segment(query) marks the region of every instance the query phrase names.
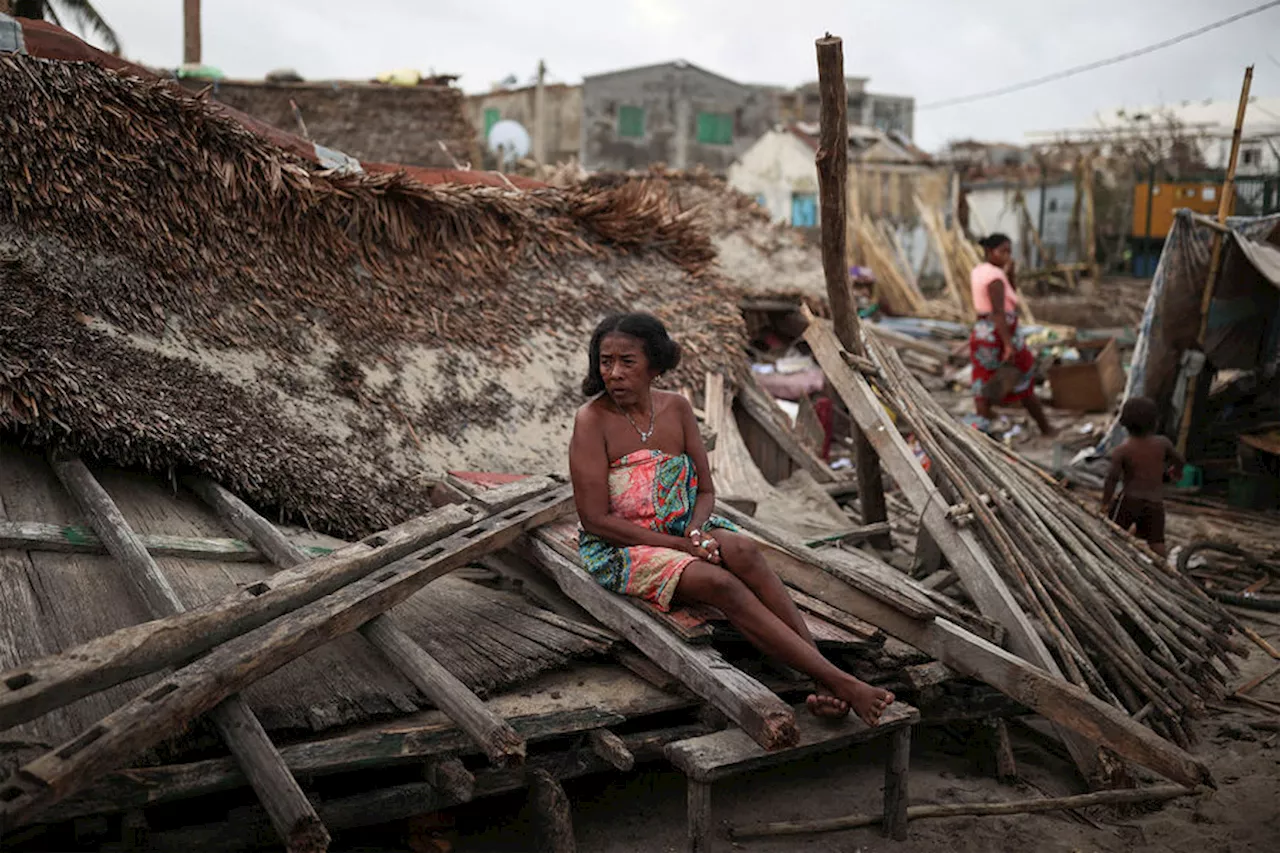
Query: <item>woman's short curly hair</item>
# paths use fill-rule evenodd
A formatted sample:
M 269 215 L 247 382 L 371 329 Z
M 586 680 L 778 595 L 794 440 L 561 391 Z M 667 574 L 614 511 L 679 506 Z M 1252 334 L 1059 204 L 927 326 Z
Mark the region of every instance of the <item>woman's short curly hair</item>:
M 587 396 L 595 396 L 605 390 L 605 385 L 600 369 L 600 349 L 603 338 L 607 335 L 615 332 L 631 336 L 641 341 L 650 367 L 660 374 L 673 370 L 680 364 L 681 348 L 669 335 L 665 326 L 657 317 L 646 313 L 617 313 L 605 317 L 594 330 L 589 345 L 589 361 L 587 375 L 582 384 L 582 393 Z

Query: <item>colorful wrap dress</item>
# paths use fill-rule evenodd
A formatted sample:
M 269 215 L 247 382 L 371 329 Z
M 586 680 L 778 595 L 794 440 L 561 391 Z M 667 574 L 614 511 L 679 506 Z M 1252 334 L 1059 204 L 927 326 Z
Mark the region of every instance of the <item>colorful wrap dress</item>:
M 971 289 L 977 317 L 970 336 L 970 353 L 972 368 L 972 392 L 975 398 L 986 398 L 986 385 L 1002 366 L 1011 366 L 1017 370 L 1017 378 L 1001 400 L 991 401 L 999 405 L 1015 404 L 1033 395 L 1036 360 L 1035 353 L 1026 345 L 1024 335 L 1019 331 L 1017 309 L 1019 294 L 1009 281 L 1003 270 L 987 261 L 976 267 L 971 274 Z M 991 283 L 998 280 L 1004 283 L 1005 315 L 1012 346 L 1012 355 L 1008 361 L 1002 360 L 1003 350 L 992 315 L 993 309 L 989 289 Z
M 674 536 L 685 537 L 697 495 L 697 472 L 688 454 L 671 455 L 655 450 L 638 450 L 612 461 L 609 472 L 609 512 L 652 530 Z M 645 599 L 664 611 L 668 611 L 682 572 L 696 558 L 680 550 L 645 545 L 619 546 L 582 529 L 579 533 L 579 552 L 584 566 L 599 584 L 612 591 Z M 738 529 L 731 521 L 712 515 L 703 529 L 718 528 L 734 531 Z

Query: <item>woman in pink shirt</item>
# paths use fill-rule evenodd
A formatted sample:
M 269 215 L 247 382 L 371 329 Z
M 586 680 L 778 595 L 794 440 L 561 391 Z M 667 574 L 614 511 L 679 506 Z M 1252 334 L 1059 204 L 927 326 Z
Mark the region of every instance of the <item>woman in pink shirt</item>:
M 1046 435 L 1055 434 L 1034 391 L 1035 356 L 1026 345 L 1018 330 L 1017 306 L 1019 297 L 1014 280 L 1011 238 L 997 232 L 980 241 L 986 259 L 971 272 L 971 287 L 977 318 L 971 334 L 970 349 L 973 372 L 973 390 L 976 413 L 990 422 L 993 404 L 1010 405 L 1020 402 L 1036 422 L 1041 432 Z

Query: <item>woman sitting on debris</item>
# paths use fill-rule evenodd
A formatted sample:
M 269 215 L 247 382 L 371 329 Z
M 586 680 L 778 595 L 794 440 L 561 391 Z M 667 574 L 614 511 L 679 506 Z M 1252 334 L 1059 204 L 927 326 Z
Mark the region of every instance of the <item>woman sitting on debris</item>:
M 779 578 L 769 569 L 758 547 L 730 522 L 712 514 L 715 500 L 708 458 L 691 405 L 682 395 L 651 389 L 654 379 L 679 365 L 680 350 L 657 317 L 635 313 L 608 316 L 596 329 L 589 344 L 589 366 L 582 392 L 592 398 L 577 414 L 570 446 L 570 469 L 581 526 L 579 549 L 584 566 L 606 589 L 648 600 L 665 612 L 674 604 L 707 604 L 718 608 L 758 649 L 811 676 L 822 688 L 808 699 L 808 709 L 817 716 L 843 717 L 853 708 L 867 724 L 875 724 L 894 696 L 838 669 L 820 654 L 800 614 Z
M 971 272 L 971 290 L 977 316 L 969 341 L 973 376 L 972 385 L 977 415 L 990 423 L 993 404 L 1009 405 L 1021 403 L 1045 436 L 1054 434 L 1034 389 L 1035 357 L 1019 333 L 1017 312 L 1019 297 L 1014 280 L 1014 266 L 1010 237 L 997 232 L 979 242 L 985 251 L 985 260 Z

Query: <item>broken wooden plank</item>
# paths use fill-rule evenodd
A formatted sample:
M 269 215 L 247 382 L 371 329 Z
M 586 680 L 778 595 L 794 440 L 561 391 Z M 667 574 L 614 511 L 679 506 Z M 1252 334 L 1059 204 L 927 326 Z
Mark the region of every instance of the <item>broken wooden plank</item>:
M 752 377 L 742 384 L 738 392 L 738 401 L 746 412 L 778 445 L 787 456 L 799 467 L 806 471 L 818 482 L 823 484 L 835 482 L 835 477 L 830 468 L 802 443 L 796 432 L 785 421 L 786 415 Z
M 828 568 L 832 565 L 821 550 L 808 548 L 800 539 L 742 514 L 731 508 L 717 502 L 717 512 L 757 538 L 800 559 Z M 909 597 L 873 576 L 859 573 L 855 575 L 841 571 L 841 577 L 856 585 L 869 595 L 878 597 L 914 618 L 921 619 L 930 619 L 936 614 L 937 610 L 920 599 Z M 839 571 L 838 567 L 832 570 Z
M 274 830 L 289 851 L 325 851 L 328 847 L 330 836 L 311 804 L 258 720 L 241 697 L 232 695 L 211 709 L 210 717 L 224 742 L 238 762 L 271 820 Z M 49 459 L 54 472 L 91 522 L 91 526 L 134 585 L 153 616 L 161 617 L 183 612 L 184 605 L 106 491 L 78 457 L 55 454 Z
M 439 711 L 428 711 L 415 716 L 362 727 L 358 732 L 284 746 L 279 751 L 293 774 L 312 776 L 394 767 L 475 751 L 474 741 Z M 116 812 L 168 803 L 243 787 L 248 781 L 232 759 L 218 758 L 184 764 L 133 768 L 103 777 L 90 788 L 58 804 L 41 814 L 40 822 L 58 822 L 80 816 Z M 615 711 L 594 707 L 580 708 L 509 719 L 510 723 L 527 742 L 536 742 L 620 724 L 627 719 Z M 517 706 L 506 696 L 492 701 L 497 711 Z
M 430 762 L 424 768 L 423 778 L 432 788 L 456 802 L 468 802 L 473 798 L 475 787 L 475 777 L 458 758 L 447 758 L 441 760 Z
M 800 734 L 795 744 L 783 750 L 765 751 L 739 728 L 731 728 L 668 745 L 664 753 L 669 761 L 691 779 L 700 782 L 712 782 L 737 774 L 779 765 L 807 756 L 832 751 L 887 735 L 896 729 L 912 725 L 920 721 L 920 714 L 915 708 L 902 702 L 895 702 L 887 707 L 876 726 L 869 726 L 854 714 L 835 720 L 818 718 L 806 712 L 803 706 L 797 706 L 797 726 Z
M 489 759 L 498 764 L 522 764 L 527 751 L 524 742 L 506 722 L 496 715 L 464 684 L 397 626 L 389 614 L 376 617 L 360 628 L 360 633 L 433 703 L 471 735 Z M 257 546 L 277 567 L 290 568 L 306 563 L 308 557 L 284 536 L 281 531 L 231 492 L 208 478 L 191 476 L 184 481 L 211 506 L 220 517 Z M 491 511 L 501 511 L 506 497 L 503 486 L 488 491 L 484 503 L 478 495 L 475 500 Z
M 573 495 L 568 487 L 537 496 L 517 507 L 459 531 L 423 550 L 222 644 L 162 680 L 160 684 L 108 716 L 71 741 L 19 768 L 0 787 L 0 817 L 7 826 L 21 825 L 58 800 L 84 786 L 94 776 L 119 768 L 132 756 L 171 735 L 225 698 L 335 637 L 354 630 L 367 621 L 408 599 L 431 581 L 484 554 L 505 547 L 525 530 L 554 520 L 572 511 Z
M 64 553 L 107 554 L 107 548 L 90 527 L 79 525 L 63 525 L 38 522 L 0 520 L 0 550 L 7 549 Z M 136 534 L 146 551 L 154 558 L 170 558 L 222 562 L 263 562 L 265 556 L 249 543 L 239 539 L 227 538 L 207 538 L 152 534 Z M 316 547 L 304 548 L 309 559 L 330 553 L 332 549 Z
M 360 792 L 341 798 L 320 802 L 319 812 L 327 825 L 338 831 L 383 824 L 460 805 L 442 795 L 425 781 Z M 148 840 L 147 853 L 241 853 L 257 847 L 267 821 L 259 808 L 236 810 L 229 820 L 155 833 Z M 611 767 L 588 747 L 530 756 L 530 766 L 543 769 L 560 781 L 611 771 Z M 704 732 L 705 728 L 693 724 L 622 736 L 627 747 L 640 761 L 660 760 L 666 743 L 691 737 Z M 488 768 L 475 773 L 474 800 L 523 789 L 528 786 L 528 773 L 526 768 Z
M 841 347 L 827 323 L 814 319 L 804 333 L 813 355 L 867 438 L 873 445 L 883 465 L 920 517 L 920 521 L 959 577 L 980 612 L 1004 626 L 1011 650 L 1060 679 L 1063 672 L 997 570 L 973 530 L 957 528 L 947 516 L 948 504 L 912 453 L 866 379 L 849 368 L 841 358 Z M 1095 749 L 1068 734 L 1063 739 L 1085 779 L 1092 782 L 1099 773 L 1100 761 Z
M 634 756 L 627 748 L 624 741 L 617 735 L 607 729 L 601 728 L 588 732 L 588 741 L 596 754 L 604 759 L 616 769 L 623 772 L 628 772 L 633 769 L 635 762 Z
M 479 512 L 473 504 L 445 506 L 328 554 L 176 616 L 128 627 L 64 651 L 0 673 L 0 729 L 21 723 L 94 692 L 193 657 L 226 640 L 314 600 L 472 524 L 477 536 L 490 527 L 502 529 L 501 536 L 513 539 L 522 531 L 503 519 L 510 513 L 477 522 Z M 559 507 L 560 512 L 568 512 L 572 502 L 569 490 L 538 494 L 536 482 L 528 499 Z M 511 516 L 524 524 L 522 515 Z
M 923 819 L 968 816 L 1015 815 L 1061 810 L 1072 810 L 1091 806 L 1157 802 L 1204 793 L 1201 789 L 1167 785 L 1147 788 L 1114 790 L 1087 794 L 996 803 L 984 802 L 910 806 L 905 811 L 905 822 Z M 778 822 L 730 830 L 734 841 L 766 837 L 840 831 L 874 825 L 882 821 L 882 815 L 866 814 L 808 821 Z
M 571 806 L 567 795 L 559 781 L 547 769 L 535 768 L 530 771 L 530 800 L 535 820 L 537 843 L 536 849 L 541 853 L 576 853 L 577 846 L 573 826 Z
M 545 534 L 539 530 L 531 541 L 532 554 L 568 596 L 576 600 L 598 620 L 623 636 L 654 662 L 678 678 L 692 691 L 717 707 L 767 750 L 789 746 L 797 736 L 794 715 L 790 707 L 759 682 L 727 663 L 715 649 L 687 645 L 617 595 L 604 589 L 574 562 L 564 556 L 544 538 Z
M 842 628 L 872 645 L 881 646 L 885 643 L 885 636 L 879 629 L 821 600 L 795 589 L 788 589 L 790 595 L 800 609 L 821 617 L 829 622 Z
M 772 552 L 765 552 L 771 566 L 787 583 L 877 626 L 902 641 L 946 664 L 957 672 L 982 681 L 1085 739 L 1113 750 L 1120 755 L 1182 784 L 1193 785 L 1212 782 L 1207 765 L 1086 691 L 985 640 L 947 619 L 915 620 L 819 568 L 790 559 L 772 559 Z

